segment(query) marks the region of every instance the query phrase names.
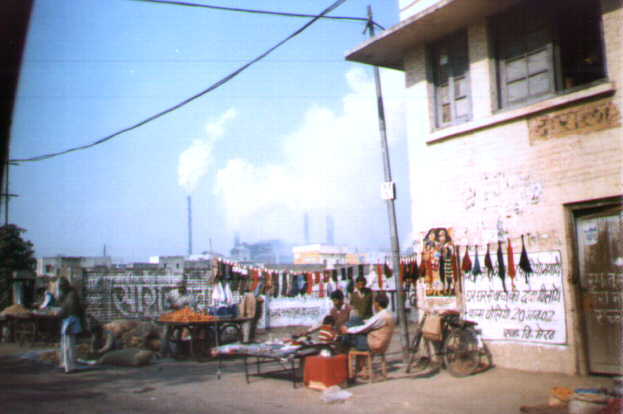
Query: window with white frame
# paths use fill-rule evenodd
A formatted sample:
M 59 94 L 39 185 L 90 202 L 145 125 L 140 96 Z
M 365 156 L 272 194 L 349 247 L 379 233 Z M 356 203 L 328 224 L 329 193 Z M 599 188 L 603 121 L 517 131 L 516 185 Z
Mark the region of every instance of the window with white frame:
M 497 71 L 499 107 L 504 108 L 524 104 L 588 85 L 605 77 L 605 71 L 601 30 L 600 0 L 579 0 L 551 1 L 525 0 L 518 5 L 499 15 L 492 17 L 492 32 Z
M 436 42 L 431 46 L 430 51 L 432 79 L 434 88 L 436 127 L 443 127 L 457 124 L 471 120 L 471 106 L 469 78 L 469 64 L 467 38 L 467 30 L 462 30 Z

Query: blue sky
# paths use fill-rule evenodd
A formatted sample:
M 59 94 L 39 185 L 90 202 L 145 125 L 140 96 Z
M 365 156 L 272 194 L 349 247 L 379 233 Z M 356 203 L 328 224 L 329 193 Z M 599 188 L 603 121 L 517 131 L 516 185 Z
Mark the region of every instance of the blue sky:
M 303 243 L 303 213 L 309 212 L 312 241 L 325 242 L 325 216 L 334 216 L 336 243 L 364 249 L 389 248 L 386 208 L 378 190 L 383 179 L 372 72 L 369 66 L 344 61 L 344 54 L 367 39 L 362 22 L 322 20 L 218 89 L 169 114 L 96 147 L 37 162 L 24 162 L 11 169 L 11 192 L 20 195 L 11 201 L 10 220 L 27 230 L 25 237 L 34 243 L 37 256 L 67 255 L 100 256 L 105 244 L 109 255 L 127 262 L 147 260 L 149 256 L 187 253 L 186 196 L 191 194 L 193 206 L 193 253 L 209 250 L 210 241 L 215 251 L 228 253 L 237 231 L 244 242 L 278 238 L 295 243 Z M 36 0 L 24 56 L 11 134 L 11 159 L 27 158 L 87 144 L 142 120 L 205 89 L 283 39 L 304 24 L 306 19 L 246 14 L 124 0 Z M 402 100 L 403 74 L 395 71 L 383 72 L 393 173 L 398 189 L 397 207 L 402 247 L 410 242 L 409 200 Z M 331 14 L 364 17 L 370 2 L 377 22 L 388 28 L 398 22 L 398 1 L 349 0 Z M 205 4 L 315 14 L 327 7 L 332 1 L 212 1 Z

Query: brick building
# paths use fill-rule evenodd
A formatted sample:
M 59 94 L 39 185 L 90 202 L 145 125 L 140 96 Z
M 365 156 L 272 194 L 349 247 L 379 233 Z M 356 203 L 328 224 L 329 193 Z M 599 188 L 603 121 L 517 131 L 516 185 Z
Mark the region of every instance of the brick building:
M 499 265 L 493 274 L 496 278 L 466 278 L 462 291 L 454 297 L 430 297 L 424 292 L 419 305 L 458 307 L 481 324 L 498 366 L 541 371 L 572 373 L 621 373 L 621 285 L 623 258 L 621 251 L 622 134 L 621 128 L 622 42 L 623 14 L 620 0 L 400 0 L 401 22 L 347 53 L 348 60 L 404 71 L 405 78 L 413 233 L 424 236 L 430 228 L 448 227 L 461 255 L 467 249 L 473 260 L 477 245 L 481 254 L 502 247 L 508 267 L 507 243 L 512 243 L 517 265 L 523 236 L 533 266 L 540 269 L 528 277 L 521 273 L 502 289 L 499 284 Z

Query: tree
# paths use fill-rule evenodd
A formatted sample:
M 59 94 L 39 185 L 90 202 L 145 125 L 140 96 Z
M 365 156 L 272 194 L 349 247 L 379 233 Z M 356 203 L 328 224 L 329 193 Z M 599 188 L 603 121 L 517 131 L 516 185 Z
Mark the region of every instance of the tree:
M 13 271 L 24 270 L 35 271 L 36 261 L 34 255 L 33 244 L 29 241 L 22 239 L 21 234 L 27 231 L 13 224 L 8 224 L 0 227 L 0 306 L 5 307 L 10 297 L 10 282 Z

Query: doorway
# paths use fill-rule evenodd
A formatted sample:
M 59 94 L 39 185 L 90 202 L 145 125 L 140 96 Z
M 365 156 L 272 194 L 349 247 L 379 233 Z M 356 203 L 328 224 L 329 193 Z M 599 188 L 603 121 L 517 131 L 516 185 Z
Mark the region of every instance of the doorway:
M 621 375 L 622 337 L 622 295 L 621 291 L 623 278 L 622 209 L 620 204 L 574 211 L 574 225 L 576 244 L 576 253 L 578 269 L 576 282 L 579 286 L 579 298 L 581 307 L 589 373 Z

